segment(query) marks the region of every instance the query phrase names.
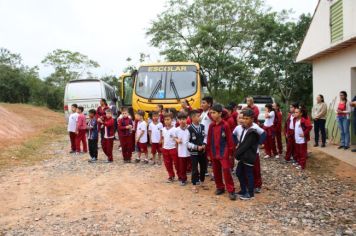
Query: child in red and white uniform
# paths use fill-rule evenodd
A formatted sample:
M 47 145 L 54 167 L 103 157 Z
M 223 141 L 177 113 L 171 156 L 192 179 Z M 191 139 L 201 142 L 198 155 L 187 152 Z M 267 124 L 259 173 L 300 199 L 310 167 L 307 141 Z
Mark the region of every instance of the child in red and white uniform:
M 230 200 L 236 200 L 235 188 L 231 172 L 231 164 L 230 159 L 233 153 L 234 145 L 230 128 L 226 122 L 222 120 L 221 114 L 222 116 L 223 107 L 219 104 L 214 104 L 211 109 L 211 116 L 214 121 L 210 124 L 207 141 L 207 150 L 208 154 L 211 158 L 216 187 L 215 195 L 222 195 L 225 191 L 225 186 L 229 194 Z
M 161 147 L 162 149 L 161 141 L 163 125 L 162 124 L 159 120 L 159 113 L 155 111 L 153 112 L 152 113 L 152 121 L 149 125 L 149 129 L 148 129 L 150 140 L 151 148 L 152 160 L 152 164 L 157 164 L 161 165 Z M 156 154 L 158 155 L 158 159 L 156 159 Z
M 147 133 L 147 124 L 144 120 L 144 111 L 138 111 L 137 114 L 138 121 L 137 125 L 136 134 L 136 138 L 135 140 L 137 144 L 138 148 L 138 155 L 136 159 L 136 161 L 137 163 L 141 161 L 141 155 L 143 152 L 144 156 L 144 163 L 147 164 L 148 164 L 148 153 L 147 144 L 148 140 Z
M 276 114 L 276 118 L 277 118 L 275 122 L 275 140 L 274 140 L 278 149 L 278 154 L 281 155 L 283 154 L 282 136 L 282 118 L 283 120 L 282 112 L 281 112 L 279 103 L 273 103 L 273 109 L 275 110 Z
M 121 147 L 124 163 L 129 163 L 131 162 L 132 154 L 132 140 L 131 135 L 133 128 L 133 122 L 131 118 L 129 116 L 127 108 L 123 108 L 121 112 L 120 118 L 119 118 L 117 122 L 118 126 L 118 134 L 121 146 Z
M 102 123 L 104 131 L 102 146 L 104 154 L 108 157 L 106 163 L 110 163 L 113 162 L 113 145 L 115 133 L 115 121 L 112 117 L 112 113 L 110 109 L 105 110 L 106 115 L 105 118 L 102 117 L 97 120 L 101 123 Z
M 157 106 L 157 110 L 156 111 L 158 112 L 159 116 L 159 120 L 163 125 L 164 123 L 164 115 L 165 111 L 163 106 L 162 104 L 158 104 Z
M 266 108 L 265 119 L 263 129 L 265 130 L 266 134 L 266 139 L 264 144 L 265 150 L 265 154 L 264 158 L 268 158 L 272 157 L 272 151 L 275 157 L 275 158 L 279 158 L 279 156 L 277 152 L 274 140 L 275 125 L 276 113 L 272 107 L 272 104 L 266 104 L 265 107 Z
M 69 134 L 71 145 L 71 149 L 70 153 L 75 153 L 76 151 L 76 137 L 77 119 L 78 115 L 77 110 L 78 107 L 77 104 L 72 104 L 71 107 L 72 114 L 70 114 L 68 121 L 68 125 L 67 130 Z
M 179 171 L 178 175 L 179 179 L 181 182 L 181 186 L 185 186 L 187 181 L 187 168 L 188 162 L 190 158 L 190 153 L 188 150 L 188 145 L 190 137 L 190 135 L 187 124 L 187 113 L 183 112 L 178 113 L 178 118 L 180 125 L 176 130 L 176 141 L 178 145 L 178 169 Z
M 290 105 L 290 109 L 289 110 L 290 112 L 287 119 L 285 123 L 285 131 L 286 141 L 287 145 L 286 150 L 285 160 L 287 163 L 291 161 L 291 157 L 293 156 L 294 158 L 294 145 L 295 141 L 294 136 L 294 119 L 295 113 L 294 115 L 295 109 L 299 107 L 299 105 L 298 103 L 294 103 Z
M 296 164 L 296 168 L 299 169 L 305 169 L 306 165 L 307 153 L 307 143 L 310 139 L 310 135 L 309 135 L 312 128 L 311 122 L 310 121 L 307 117 L 306 111 L 296 107 L 295 112 L 295 119 L 293 120 L 294 126 L 294 137 L 295 141 L 294 148 L 294 157 L 297 163 Z
M 173 166 L 175 167 L 177 175 L 178 177 L 179 170 L 178 161 L 178 157 L 176 141 L 176 129 L 172 124 L 172 114 L 167 112 L 164 116 L 165 127 L 162 130 L 162 151 L 164 163 L 169 176 L 167 180 L 167 183 L 171 183 L 174 181 L 175 175 Z
M 87 153 L 87 147 L 86 132 L 87 130 L 86 117 L 83 113 L 84 109 L 81 105 L 77 109 L 78 117 L 77 115 L 76 130 L 76 154 L 80 154 L 81 150 L 80 145 L 81 141 L 83 145 L 83 152 L 86 153 Z

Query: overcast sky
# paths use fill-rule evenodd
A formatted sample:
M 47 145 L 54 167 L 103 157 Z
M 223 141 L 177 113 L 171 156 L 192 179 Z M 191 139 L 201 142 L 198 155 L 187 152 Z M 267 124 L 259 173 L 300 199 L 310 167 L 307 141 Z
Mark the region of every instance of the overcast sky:
M 145 33 L 151 22 L 164 8 L 166 0 L 37 0 L 0 0 L 0 47 L 4 47 L 13 52 L 20 53 L 26 65 L 32 66 L 39 65 L 42 78 L 50 73 L 50 69 L 41 66 L 41 60 L 50 52 L 58 48 L 81 52 L 100 63 L 101 67 L 93 72 L 98 75 L 105 75 L 120 74 L 127 65 L 126 58 L 131 56 L 134 64 L 138 64 L 138 56 L 141 51 L 150 55 L 150 61 L 156 61 L 159 57 L 158 50 L 149 46 Z M 318 0 L 266 0 L 267 4 L 277 11 L 284 9 L 294 9 L 295 16 L 305 13 L 313 13 L 317 4 Z

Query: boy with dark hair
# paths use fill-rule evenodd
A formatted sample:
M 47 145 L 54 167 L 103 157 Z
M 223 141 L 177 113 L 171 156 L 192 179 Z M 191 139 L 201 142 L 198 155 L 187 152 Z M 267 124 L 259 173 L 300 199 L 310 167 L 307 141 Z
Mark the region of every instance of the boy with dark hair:
M 238 147 L 235 156 L 235 158 L 239 161 L 236 170 L 236 174 L 239 180 L 240 184 L 241 190 L 238 194 L 241 200 L 248 200 L 254 198 L 254 176 L 253 169 L 256 159 L 256 153 L 258 148 L 259 142 L 259 135 L 253 127 L 254 119 L 254 112 L 249 109 L 243 111 L 243 130 L 240 137 Z M 248 188 L 246 188 L 246 183 L 248 184 Z
M 187 128 L 187 118 L 188 116 L 186 112 L 180 112 L 177 117 L 179 121 L 179 126 L 176 131 L 176 139 L 175 139 L 178 145 L 177 152 L 178 150 L 178 169 L 179 171 L 178 175 L 179 179 L 181 182 L 181 186 L 185 186 L 187 181 L 187 168 L 188 160 L 190 156 L 188 149 L 189 136 L 189 132 Z
M 77 109 L 78 116 L 77 117 L 76 136 L 76 153 L 77 155 L 81 153 L 80 143 L 82 142 L 83 146 L 83 152 L 86 153 L 87 151 L 87 147 L 86 132 L 87 128 L 86 123 L 86 118 L 84 114 L 83 115 L 84 108 L 81 106 L 80 105 Z
M 145 157 L 144 158 L 144 163 L 147 164 L 148 164 L 149 161 L 148 160 L 147 137 L 147 124 L 144 120 L 144 111 L 141 111 L 141 110 L 136 113 L 137 114 L 138 124 L 137 122 L 136 138 L 135 142 L 136 141 L 138 148 L 138 155 L 136 159 L 136 161 L 137 163 L 141 161 L 141 154 L 143 153 Z
M 207 143 L 205 131 L 204 126 L 205 125 L 199 124 L 200 115 L 200 111 L 194 110 L 190 113 L 192 124 L 188 127 L 189 135 L 189 139 L 188 148 L 190 152 L 191 156 L 192 164 L 192 172 L 191 179 L 193 186 L 192 190 L 195 194 L 199 191 L 196 187 L 200 180 L 200 185 L 204 190 L 208 188 L 204 185 L 206 168 L 207 164 L 207 160 L 205 155 L 206 141 Z M 198 170 L 198 164 L 200 170 Z
M 89 120 L 87 124 L 88 140 L 90 159 L 88 162 L 90 163 L 94 163 L 97 161 L 98 155 L 98 132 L 96 116 L 96 110 L 92 109 L 90 110 L 89 111 Z
M 67 129 L 69 134 L 71 145 L 71 149 L 70 153 L 75 153 L 76 151 L 76 133 L 77 123 L 76 125 L 78 115 L 77 110 L 78 105 L 76 104 L 72 104 L 71 107 L 72 114 L 70 114 L 68 121 L 68 125 Z
M 162 124 L 159 120 L 159 114 L 157 111 L 153 111 L 155 112 L 152 112 L 152 121 L 149 125 L 149 129 L 148 129 L 150 140 L 151 148 L 152 160 L 152 164 L 157 164 L 161 165 L 161 141 L 163 125 Z M 156 154 L 158 155 L 158 159 L 156 161 Z
M 165 166 L 169 176 L 167 180 L 167 183 L 171 183 L 174 181 L 175 175 L 173 167 L 173 164 L 176 170 L 177 176 L 179 172 L 178 163 L 178 155 L 177 151 L 175 137 L 176 139 L 176 129 L 172 124 L 172 114 L 167 112 L 164 116 L 165 127 L 162 130 L 162 152 Z
M 103 151 L 107 157 L 108 158 L 107 161 L 104 162 L 108 163 L 112 163 L 113 161 L 113 153 L 112 155 L 113 150 L 113 146 L 115 131 L 114 124 L 115 122 L 113 118 L 112 117 L 112 113 L 110 109 L 108 109 L 105 111 L 106 115 L 105 117 L 101 117 L 97 120 L 105 127 L 103 129 L 104 133 L 102 145 Z
M 210 157 L 212 164 L 216 187 L 217 189 L 215 193 L 217 195 L 222 195 L 225 191 L 225 185 L 229 195 L 230 200 L 236 200 L 236 196 L 235 191 L 234 184 L 231 173 L 231 165 L 230 158 L 232 154 L 234 146 L 232 138 L 232 134 L 230 129 L 227 123 L 223 121 L 221 115 L 222 115 L 223 107 L 219 104 L 214 104 L 211 110 L 211 116 L 213 121 L 210 125 L 208 133 L 207 144 L 207 151 Z M 222 181 L 224 176 L 224 182 Z
M 121 113 L 121 117 L 118 119 L 117 124 L 118 130 L 118 134 L 121 145 L 121 149 L 123 157 L 124 163 L 129 163 L 131 162 L 132 152 L 132 148 L 131 139 L 132 141 L 131 135 L 133 128 L 133 122 L 131 118 L 129 117 L 128 110 L 127 108 L 123 108 Z

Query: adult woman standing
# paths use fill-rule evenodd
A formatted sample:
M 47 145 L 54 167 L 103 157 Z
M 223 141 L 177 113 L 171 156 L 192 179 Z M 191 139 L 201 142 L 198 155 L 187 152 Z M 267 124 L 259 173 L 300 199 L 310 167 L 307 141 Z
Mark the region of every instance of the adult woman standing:
M 341 132 L 340 145 L 337 149 L 349 149 L 350 141 L 350 119 L 351 107 L 350 103 L 347 99 L 347 94 L 345 91 L 341 91 L 339 95 L 340 96 L 340 100 L 336 111 L 337 115 L 337 119 L 339 128 Z
M 325 102 L 324 103 L 324 99 L 323 95 L 319 94 L 316 98 L 317 103 L 313 106 L 312 111 L 312 118 L 314 122 L 315 143 L 314 146 L 316 148 L 319 144 L 319 133 L 321 133 L 321 137 L 322 141 L 321 147 L 325 147 L 326 139 L 326 132 L 325 127 L 327 111 L 327 106 Z
M 102 98 L 101 100 L 100 98 L 100 105 L 97 109 L 96 113 L 96 117 L 97 119 L 101 118 L 101 120 L 105 120 L 106 118 L 106 110 L 110 109 L 107 103 L 106 99 Z M 100 134 L 101 144 L 103 143 L 104 135 L 104 127 L 102 123 L 98 122 L 98 130 Z

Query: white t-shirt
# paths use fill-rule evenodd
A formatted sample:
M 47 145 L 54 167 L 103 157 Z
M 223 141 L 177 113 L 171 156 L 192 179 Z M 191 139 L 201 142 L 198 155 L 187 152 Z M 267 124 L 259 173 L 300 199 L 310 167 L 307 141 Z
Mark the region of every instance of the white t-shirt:
M 294 124 L 293 119 L 294 121 L 294 117 L 292 114 L 290 117 L 289 129 L 294 130 Z
M 73 113 L 69 116 L 68 125 L 68 132 L 76 132 L 77 121 L 78 113 Z
M 303 137 L 299 137 L 301 136 L 299 135 L 304 133 L 300 123 L 301 123 L 300 120 L 297 120 L 295 124 L 294 132 L 295 138 L 295 142 L 298 144 L 304 144 L 305 142 L 305 138 Z
M 269 127 L 273 126 L 275 117 L 275 113 L 276 112 L 272 111 L 267 114 L 269 114 L 269 118 L 265 118 L 264 125 L 265 127 Z
M 208 115 L 209 111 L 204 111 L 201 113 L 200 120 L 200 124 L 203 124 L 204 126 L 204 130 L 206 135 L 208 134 L 209 128 L 210 125 L 212 121 L 209 117 Z
M 188 129 L 187 126 L 184 130 L 180 127 L 176 128 L 176 134 L 177 138 L 182 140 L 182 143 L 179 143 L 178 146 L 178 157 L 182 157 L 183 158 L 188 157 L 190 156 L 190 152 L 188 150 L 188 143 L 190 138 L 190 134 Z
M 177 131 L 175 127 L 170 127 L 172 128 L 168 129 L 165 127 L 162 129 L 163 143 L 163 149 L 172 149 L 176 148 L 176 140 L 175 142 L 176 135 L 176 131 Z
M 138 123 L 136 135 L 136 139 L 143 131 L 143 135 L 140 137 L 139 142 L 140 143 L 147 143 L 147 125 L 145 121 L 139 121 Z
M 237 135 L 236 136 L 238 140 L 238 142 L 241 138 L 242 133 L 244 128 L 243 129 L 242 125 L 238 125 L 237 128 L 236 126 L 233 132 L 233 135 Z M 256 129 L 257 133 L 260 135 L 262 135 L 265 131 L 260 126 L 255 123 L 254 122 L 251 128 Z M 247 132 L 247 129 L 244 133 L 244 137 Z M 259 153 L 259 148 L 257 148 L 257 153 Z M 244 138 L 243 136 L 242 139 Z
M 159 143 L 161 139 L 161 134 L 163 127 L 163 126 L 161 122 L 159 122 L 156 124 L 155 125 L 152 121 L 149 125 L 149 131 L 151 131 L 151 136 L 150 134 L 151 142 L 154 143 Z

